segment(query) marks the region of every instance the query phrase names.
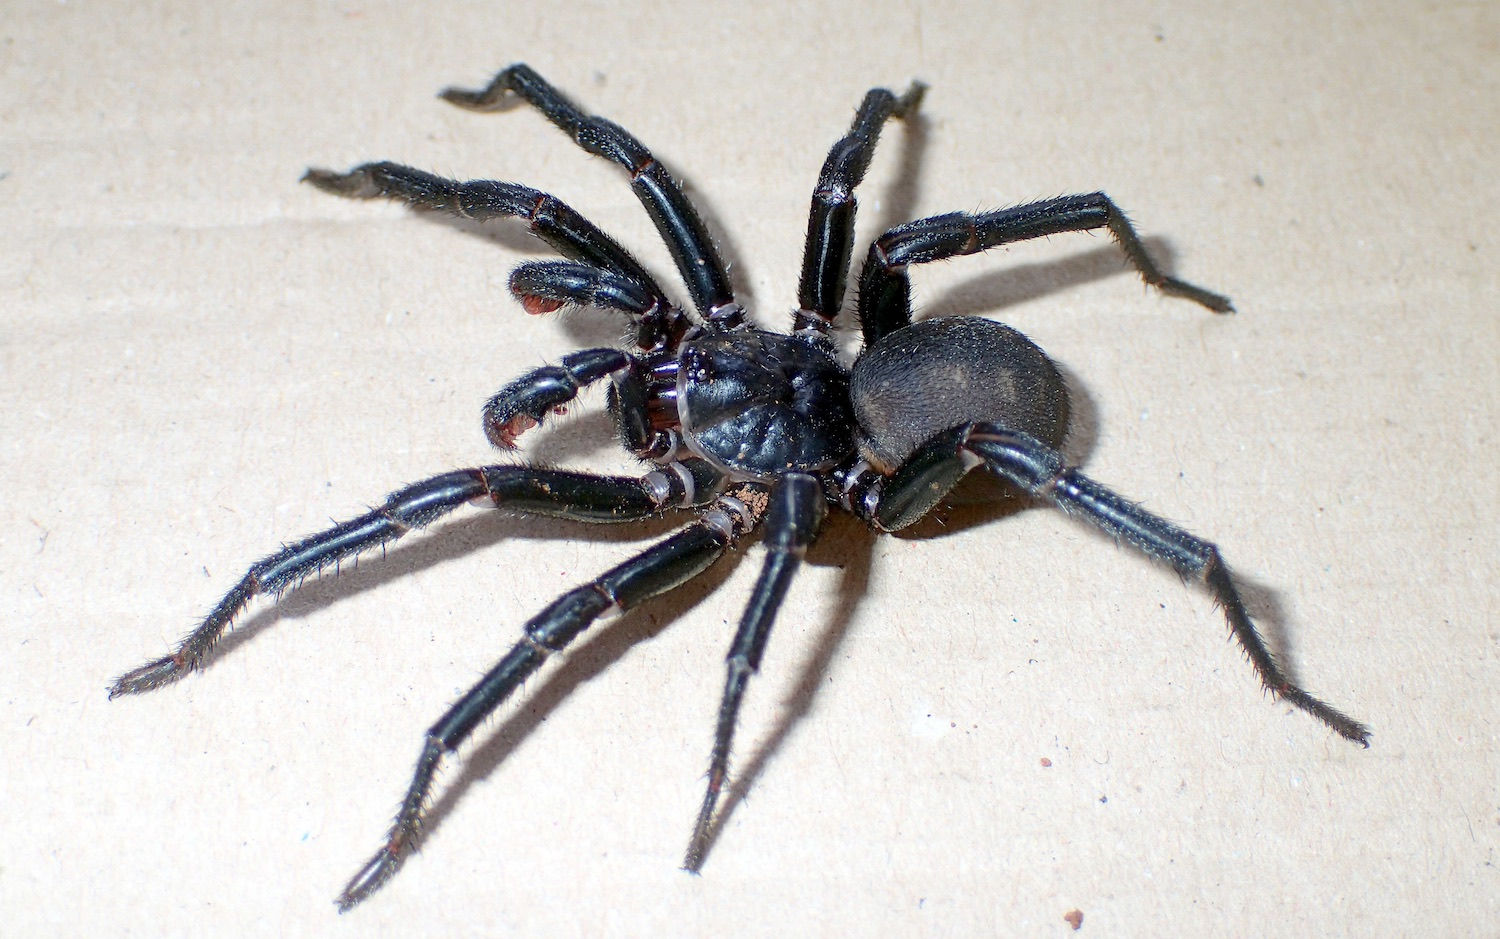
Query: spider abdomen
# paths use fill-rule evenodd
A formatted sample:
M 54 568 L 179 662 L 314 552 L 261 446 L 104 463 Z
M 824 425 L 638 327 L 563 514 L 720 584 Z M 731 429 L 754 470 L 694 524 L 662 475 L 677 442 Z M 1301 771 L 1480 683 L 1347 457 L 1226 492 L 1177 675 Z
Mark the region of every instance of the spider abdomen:
M 1019 331 L 1000 323 L 976 317 L 950 317 L 919 321 L 888 334 L 866 350 L 854 364 L 850 381 L 853 411 L 859 427 L 859 450 L 880 472 L 891 473 L 922 444 L 944 430 L 972 422 L 992 422 L 1027 434 L 1052 447 L 1060 445 L 1067 431 L 1069 404 L 1066 387 L 1055 365 L 1038 346 Z
M 848 374 L 821 341 L 754 330 L 714 332 L 685 343 L 680 357 L 677 403 L 685 442 L 696 453 L 730 473 L 741 477 L 766 478 L 790 472 L 823 471 L 849 459 L 855 452 Z

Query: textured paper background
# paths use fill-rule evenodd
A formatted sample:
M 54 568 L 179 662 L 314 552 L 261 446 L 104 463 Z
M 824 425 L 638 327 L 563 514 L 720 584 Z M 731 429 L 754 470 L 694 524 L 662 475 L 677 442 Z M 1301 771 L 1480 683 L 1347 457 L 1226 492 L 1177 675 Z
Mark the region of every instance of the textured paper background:
M 765 12 L 740 4 L 239 4 L 17 4 L 0 30 L 0 432 L 3 481 L 0 902 L 7 935 L 607 934 L 1061 935 L 1075 907 L 1093 935 L 1484 935 L 1500 924 L 1496 581 L 1497 245 L 1494 222 L 1500 19 L 1494 5 L 1241 4 L 1204 18 L 1188 3 L 844 3 Z M 1206 595 L 1056 513 L 959 507 L 916 537 L 874 539 L 846 518 L 832 523 L 793 591 L 743 715 L 730 817 L 699 879 L 677 869 L 701 788 L 727 641 L 759 561 L 754 546 L 694 586 L 590 634 L 507 705 L 450 773 L 428 848 L 357 914 L 335 917 L 330 899 L 380 840 L 426 728 L 548 598 L 633 552 L 667 526 L 597 531 L 472 511 L 275 605 L 258 603 L 208 672 L 150 696 L 107 702 L 109 678 L 166 650 L 256 557 L 434 471 L 496 459 L 478 432 L 478 405 L 503 382 L 574 347 L 611 341 L 621 324 L 596 313 L 528 319 L 503 290 L 508 267 L 541 252 L 515 225 L 477 232 L 380 204 L 346 203 L 297 184 L 303 168 L 389 157 L 454 176 L 520 179 L 576 204 L 671 280 L 670 262 L 617 169 L 578 151 L 533 113 L 465 114 L 433 98 L 445 84 L 478 84 L 511 60 L 527 60 L 589 107 L 630 127 L 686 180 L 721 240 L 741 296 L 769 326 L 788 322 L 811 182 L 868 86 L 930 83 L 920 128 L 890 127 L 862 193 L 861 240 L 907 217 L 1105 188 L 1181 276 L 1231 294 L 1241 313 L 1229 319 L 1144 291 L 1103 237 L 1067 236 L 915 272 L 923 311 L 992 314 L 1028 332 L 1064 365 L 1080 397 L 1072 451 L 1094 476 L 1217 542 L 1306 685 L 1373 725 L 1367 752 L 1263 696 Z M 528 446 L 528 457 L 567 466 L 620 467 L 597 394 Z

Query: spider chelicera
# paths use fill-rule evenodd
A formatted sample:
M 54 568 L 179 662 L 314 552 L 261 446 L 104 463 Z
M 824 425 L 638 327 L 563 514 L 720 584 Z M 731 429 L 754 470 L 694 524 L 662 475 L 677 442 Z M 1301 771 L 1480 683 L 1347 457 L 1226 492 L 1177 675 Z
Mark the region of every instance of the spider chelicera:
M 597 348 L 574 352 L 503 387 L 483 408 L 486 436 L 503 450 L 593 383 L 609 379 L 609 404 L 624 448 L 653 467 L 637 478 L 511 465 L 491 465 L 450 472 L 401 488 L 371 512 L 285 547 L 253 565 L 173 653 L 118 677 L 110 697 L 158 688 L 198 668 L 254 595 L 282 593 L 322 570 L 423 527 L 465 503 L 484 499 L 511 510 L 592 522 L 625 522 L 688 509 L 697 520 L 559 599 L 524 624 L 522 638 L 427 733 L 410 787 L 385 843 L 336 900 L 345 911 L 382 886 L 418 845 L 436 766 L 545 661 L 607 612 L 627 610 L 704 572 L 757 528 L 763 528 L 764 564 L 731 645 L 704 796 L 683 865 L 696 873 L 705 857 L 743 692 L 761 659 L 777 610 L 829 507 L 843 508 L 883 533 L 905 528 L 924 516 L 972 469 L 982 465 L 1029 496 L 1056 506 L 1207 585 L 1266 690 L 1314 716 L 1344 738 L 1368 746 L 1368 728 L 1300 688 L 1279 665 L 1253 624 L 1216 547 L 1153 515 L 1070 467 L 1058 450 L 1067 431 L 1069 402 L 1059 371 L 1042 350 L 1015 329 L 982 318 L 912 319 L 908 267 L 1044 235 L 1106 228 L 1146 283 L 1224 314 L 1233 310 L 1227 298 L 1163 274 L 1117 206 L 1103 192 L 1066 196 L 987 213 L 938 215 L 895 226 L 872 243 L 859 276 L 857 310 L 864 348 L 851 368 L 839 363 L 831 338 L 850 268 L 857 184 L 863 179 L 885 120 L 913 116 L 925 89 L 917 82 L 899 96 L 881 88 L 867 92 L 848 133 L 831 148 L 814 190 L 792 331 L 785 335 L 749 327 L 706 228 L 676 182 L 639 141 L 617 124 L 585 113 L 524 64 L 507 67 L 482 91 L 447 89 L 441 97 L 470 110 L 498 110 L 522 101 L 536 108 L 586 150 L 619 163 L 671 252 L 692 304 L 679 307 L 629 252 L 567 205 L 538 190 L 497 181 L 458 182 L 389 162 L 363 164 L 344 174 L 312 168 L 303 179 L 323 190 L 354 198 L 386 197 L 476 220 L 516 216 L 567 260 L 522 263 L 508 283 L 528 313 L 544 313 L 572 304 L 618 311 L 632 319 L 636 349 Z

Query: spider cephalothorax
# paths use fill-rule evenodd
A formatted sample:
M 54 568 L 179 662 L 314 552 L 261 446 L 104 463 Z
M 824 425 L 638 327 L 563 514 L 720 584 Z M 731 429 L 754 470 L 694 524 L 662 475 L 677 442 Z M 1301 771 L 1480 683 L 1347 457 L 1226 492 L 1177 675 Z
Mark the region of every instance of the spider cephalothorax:
M 705 794 L 683 866 L 700 868 L 723 784 L 740 701 L 797 566 L 830 507 L 850 512 L 881 532 L 902 529 L 928 513 L 970 469 L 982 465 L 1035 499 L 1056 505 L 1208 586 L 1265 687 L 1353 741 L 1367 743 L 1367 728 L 1304 691 L 1283 671 L 1257 632 L 1215 547 L 1145 511 L 1067 465 L 1058 450 L 1067 430 L 1068 398 L 1057 368 L 1033 342 L 1007 326 L 971 317 L 912 321 L 907 267 L 1054 233 L 1106 228 L 1147 283 L 1222 313 L 1231 309 L 1226 298 L 1162 274 L 1116 206 L 1102 193 L 1068 196 L 983 214 L 949 213 L 896 226 L 872 243 L 860 274 L 857 313 L 865 348 L 850 370 L 839 362 L 829 336 L 841 306 L 850 263 L 858 186 L 886 119 L 912 117 L 925 89 L 915 82 L 901 97 L 879 88 L 866 94 L 849 132 L 830 150 L 814 191 L 793 329 L 786 335 L 751 328 L 734 298 L 724 266 L 697 214 L 671 176 L 631 134 L 605 119 L 588 116 L 525 65 L 514 65 L 480 91 L 448 90 L 442 97 L 463 107 L 486 111 L 525 101 L 585 147 L 622 165 L 671 252 L 693 302 L 679 307 L 628 252 L 572 209 L 548 195 L 510 182 L 448 180 L 394 163 L 368 163 L 345 173 L 310 169 L 304 179 L 321 189 L 351 197 L 387 197 L 477 220 L 517 216 L 567 260 L 524 263 L 512 273 L 509 286 L 530 313 L 573 304 L 623 312 L 634 322 L 637 350 L 602 348 L 574 352 L 507 385 L 484 406 L 488 439 L 504 449 L 591 383 L 607 380 L 623 447 L 653 466 L 639 477 L 606 476 L 505 464 L 448 472 L 402 488 L 367 514 L 285 547 L 254 565 L 173 653 L 117 678 L 110 696 L 150 690 L 197 669 L 251 597 L 289 590 L 310 575 L 399 537 L 470 501 L 487 498 L 512 510 L 596 522 L 628 521 L 686 509 L 698 517 L 679 531 L 550 604 L 524 625 L 522 638 L 429 731 L 410 787 L 386 842 L 337 899 L 342 910 L 359 902 L 390 878 L 420 839 L 435 769 L 524 679 L 604 613 L 633 607 L 700 574 L 753 530 L 764 528 L 765 563 L 730 649 Z

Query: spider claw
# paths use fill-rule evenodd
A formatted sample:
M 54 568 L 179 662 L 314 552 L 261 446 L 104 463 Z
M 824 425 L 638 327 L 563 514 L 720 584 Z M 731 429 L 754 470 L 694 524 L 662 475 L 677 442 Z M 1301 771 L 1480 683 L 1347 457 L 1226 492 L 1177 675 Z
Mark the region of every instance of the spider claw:
M 183 666 L 175 656 L 168 656 L 147 663 L 118 677 L 111 686 L 108 698 L 113 699 L 121 695 L 142 693 L 171 683 L 183 677 L 192 668 Z

